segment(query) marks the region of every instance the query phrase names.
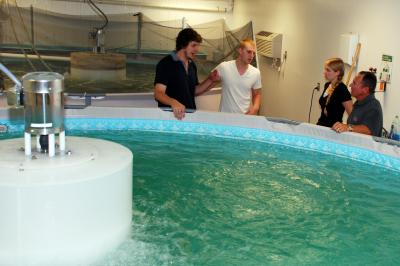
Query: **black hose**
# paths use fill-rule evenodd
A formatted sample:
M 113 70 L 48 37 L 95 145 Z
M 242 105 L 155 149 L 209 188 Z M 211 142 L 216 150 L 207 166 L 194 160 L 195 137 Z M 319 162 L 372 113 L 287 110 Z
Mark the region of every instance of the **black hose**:
M 2 73 L 0 71 L 0 92 L 3 92 L 5 90 L 5 86 L 4 77 Z
M 96 10 L 98 10 L 100 14 L 101 14 L 105 21 L 104 25 L 99 28 L 98 29 L 98 30 L 102 30 L 107 26 L 109 21 L 108 22 L 108 17 L 106 15 L 92 0 L 88 0 L 89 4 L 89 5 L 93 6 Z
M 317 89 L 318 92 L 320 89 L 320 83 L 317 83 L 317 85 L 314 89 L 313 87 L 311 99 L 309 112 L 308 117 L 308 123 L 310 123 L 310 117 L 312 108 L 314 93 Z

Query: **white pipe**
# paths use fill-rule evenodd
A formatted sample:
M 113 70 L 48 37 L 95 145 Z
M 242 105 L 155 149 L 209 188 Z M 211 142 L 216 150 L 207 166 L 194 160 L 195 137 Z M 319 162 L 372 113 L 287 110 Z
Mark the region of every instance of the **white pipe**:
M 65 149 L 65 131 L 63 131 L 59 133 L 59 147 L 60 151 L 64 151 Z
M 38 59 L 40 58 L 36 55 L 33 55 L 29 54 L 25 56 L 26 55 L 21 54 L 7 53 L 0 53 L 0 57 L 11 58 L 23 58 L 27 57 L 30 59 Z M 70 61 L 70 57 L 66 56 L 53 56 L 41 55 L 40 57 L 45 60 L 62 61 Z
M 24 134 L 24 140 L 25 150 L 25 154 L 26 156 L 30 156 L 31 154 L 31 134 L 26 132 Z
M 49 157 L 54 157 L 55 155 L 55 134 L 53 133 L 54 134 L 49 134 L 48 137 L 48 149 Z
M 37 152 L 40 152 L 41 150 L 40 139 L 40 135 L 36 135 L 36 148 Z
M 10 71 L 1 63 L 0 64 L 0 70 L 4 73 L 15 83 L 18 88 L 21 88 L 21 82 L 14 76 L 15 75 L 10 72 L 12 71 Z

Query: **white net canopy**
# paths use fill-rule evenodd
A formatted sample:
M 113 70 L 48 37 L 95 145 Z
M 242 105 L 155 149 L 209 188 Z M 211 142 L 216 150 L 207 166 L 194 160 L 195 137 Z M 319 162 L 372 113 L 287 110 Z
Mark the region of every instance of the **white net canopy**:
M 38 9 L 33 6 L 29 8 L 22 8 L 7 2 L 0 5 L 0 44 L 1 54 L 0 61 L 18 75 L 33 71 L 56 71 L 68 75 L 70 62 L 54 61 L 45 56 L 69 57 L 71 52 L 84 51 L 92 51 L 96 44 L 95 33 L 97 29 L 104 27 L 105 36 L 104 47 L 106 53 L 122 53 L 127 57 L 126 80 L 117 82 L 97 82 L 93 80 L 75 82 L 66 78 L 66 90 L 72 92 L 138 92 L 151 91 L 153 87 L 155 64 L 164 56 L 174 50 L 176 36 L 182 28 L 182 20 L 168 21 L 153 21 L 141 13 L 137 14 L 118 14 L 106 15 L 108 22 L 104 24 L 104 18 L 98 15 L 69 15 Z M 196 61 L 201 79 L 220 62 L 233 59 L 240 40 L 247 38 L 253 38 L 253 34 L 251 22 L 238 29 L 230 30 L 223 19 L 211 22 L 195 25 L 185 25 L 193 28 L 204 38 Z M 19 60 L 11 59 L 4 55 L 10 53 L 24 55 Z M 27 55 L 35 55 L 36 59 L 29 57 Z

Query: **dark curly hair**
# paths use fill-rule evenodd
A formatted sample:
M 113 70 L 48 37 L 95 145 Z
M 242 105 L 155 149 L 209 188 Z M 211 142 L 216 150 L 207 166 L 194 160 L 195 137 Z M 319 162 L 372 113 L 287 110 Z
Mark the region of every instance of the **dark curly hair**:
M 185 47 L 192 41 L 194 41 L 200 43 L 202 42 L 202 38 L 201 35 L 191 28 L 186 28 L 182 30 L 181 30 L 178 35 L 176 39 L 176 51 L 178 51 Z

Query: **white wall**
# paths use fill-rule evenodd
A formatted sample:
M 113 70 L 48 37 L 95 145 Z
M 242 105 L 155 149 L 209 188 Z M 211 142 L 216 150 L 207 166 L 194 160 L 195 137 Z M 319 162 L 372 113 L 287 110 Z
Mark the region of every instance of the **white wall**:
M 370 67 L 380 67 L 382 54 L 388 54 L 394 57 L 392 80 L 385 93 L 376 93 L 376 97 L 380 100 L 383 108 L 385 128 L 389 128 L 395 114 L 400 114 L 400 74 L 398 70 L 400 55 L 400 37 L 397 33 L 397 28 L 400 23 L 400 18 L 398 14 L 400 7 L 400 0 L 362 0 L 338 0 L 334 1 L 318 0 L 235 0 L 233 16 L 234 27 L 242 24 L 251 19 L 256 33 L 261 30 L 265 30 L 283 34 L 283 51 L 288 51 L 288 56 L 284 71 L 279 73 L 271 68 L 271 59 L 260 58 L 263 83 L 263 97 L 261 113 L 268 116 L 279 116 L 302 121 L 307 121 L 312 89 L 319 82 L 324 83 L 323 76 L 323 63 L 325 59 L 338 55 L 339 47 L 339 36 L 344 33 L 352 32 L 359 34 L 362 45 L 357 71 L 366 70 Z M 315 123 L 319 116 L 318 100 L 321 91 L 314 98 L 311 122 Z

